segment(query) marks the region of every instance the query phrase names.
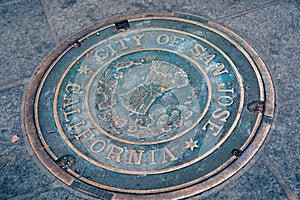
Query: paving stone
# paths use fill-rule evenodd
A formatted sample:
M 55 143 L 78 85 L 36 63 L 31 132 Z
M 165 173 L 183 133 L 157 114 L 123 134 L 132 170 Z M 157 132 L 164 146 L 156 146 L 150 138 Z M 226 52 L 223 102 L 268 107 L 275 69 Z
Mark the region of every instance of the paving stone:
M 255 8 L 268 4 L 275 1 L 266 0 L 258 1 L 250 1 L 228 0 L 217 0 L 213 1 L 209 0 L 183 0 L 185 1 L 179 0 L 167 0 L 169 1 L 171 6 L 171 10 L 191 13 L 202 16 L 207 17 L 211 19 L 219 19 L 236 13 Z
M 257 1 L 246 1 L 242 2 L 238 1 L 230 1 L 220 0 L 214 1 L 204 0 L 200 1 L 196 0 L 169 0 L 165 1 L 145 0 L 132 0 L 124 1 L 118 0 L 116 1 L 104 0 L 100 3 L 94 0 L 81 1 L 71 0 L 59 0 L 51 1 L 47 0 L 47 5 L 49 8 L 52 20 L 57 32 L 60 42 L 65 40 L 72 35 L 76 33 L 80 30 L 87 27 L 87 26 L 99 21 L 113 16 L 122 15 L 126 15 L 136 13 L 160 11 L 170 11 L 168 10 L 193 13 L 206 17 L 215 18 L 223 17 L 238 12 L 265 4 L 271 2 L 266 0 L 255 2 Z
M 11 0 L 0 0 L 0 3 L 6 3 L 10 1 Z
M 268 144 L 266 148 L 266 152 L 274 164 L 279 170 L 286 182 L 292 189 L 293 192 L 298 195 L 299 200 L 300 198 L 300 156 L 299 158 L 300 152 L 300 125 L 299 127 L 300 121 L 299 111 L 300 109 L 300 102 L 284 106 L 279 109 L 279 111 L 274 132 L 270 136 Z
M 58 187 L 60 188 L 57 188 L 45 191 L 38 194 L 32 197 L 25 198 L 25 199 L 30 200 L 44 200 L 57 199 L 74 200 L 81 200 L 90 199 L 89 197 L 85 198 L 81 196 L 83 195 L 77 195 L 73 193 L 75 192 L 70 192 L 70 191 L 62 187 Z
M 50 183 L 49 178 L 37 166 L 36 162 L 33 161 L 33 157 L 25 146 L 25 139 L 20 127 L 20 113 L 22 97 L 24 86 L 20 86 L 2 91 L 0 91 L 0 138 L 1 136 L 0 145 L 0 165 L 2 165 L 0 172 L 1 173 L 0 180 L 0 199 L 5 199 L 23 194 L 29 193 L 42 186 L 44 186 Z M 14 143 L 11 142 L 11 138 L 15 135 L 19 135 L 20 140 Z
M 214 200 L 216 199 L 221 200 L 225 200 L 229 199 L 231 200 L 250 199 L 255 200 L 262 199 L 260 200 L 267 199 L 287 199 L 286 195 L 276 179 L 268 168 L 264 163 L 263 159 L 259 159 L 257 162 L 252 165 L 250 169 L 243 174 L 236 180 L 231 180 L 231 179 L 224 184 L 226 185 L 217 186 L 222 189 L 217 188 L 214 190 L 220 190 L 208 196 L 205 194 L 191 198 L 191 199 L 195 200 L 202 199 L 209 199 Z
M 224 25 L 240 35 L 256 49 L 269 69 L 273 79 L 276 92 L 276 100 L 278 105 L 291 99 L 299 99 L 300 94 L 299 87 L 299 77 L 300 69 L 298 65 L 298 59 L 300 51 L 299 47 L 300 43 L 300 32 L 298 31 L 300 27 L 300 14 L 299 9 L 295 6 L 294 2 L 283 2 L 269 7 L 260 9 L 244 15 L 226 19 L 219 21 Z M 270 159 L 279 170 L 285 181 L 292 189 L 292 192 L 297 193 L 299 198 L 299 186 L 300 160 L 299 155 L 300 151 L 299 149 L 300 143 L 299 130 L 300 118 L 297 112 L 299 109 L 299 103 L 284 106 L 280 108 L 277 119 L 274 123 L 275 130 L 271 132 L 268 140 L 266 151 Z
M 101 20 L 115 16 L 122 15 L 130 13 L 134 13 L 154 11 L 164 7 L 162 1 L 158 1 L 140 0 L 136 1 L 132 0 L 124 1 L 118 0 L 114 1 L 108 0 L 104 0 L 100 2 L 93 0 L 82 1 L 70 0 L 56 0 L 52 1 L 47 1 L 47 6 L 51 15 L 51 19 L 55 27 L 60 42 L 62 42 L 72 35 L 76 33 L 90 25 Z
M 300 12 L 293 2 L 284 2 L 273 5 L 269 7 L 260 9 L 244 15 L 233 18 L 224 19 L 220 22 L 241 36 L 253 47 L 257 50 L 260 56 L 261 56 L 270 72 L 274 82 L 277 96 L 277 102 L 282 102 L 300 95 L 299 87 L 300 87 L 299 77 L 300 71 L 298 58 L 300 53 L 300 30 Z
M 40 64 L 46 55 L 55 47 L 46 18 L 43 11 L 40 1 L 37 0 L 22 1 L 18 3 L 9 5 L 7 4 L 0 6 L 0 33 L 1 37 L 0 44 L 0 77 L 6 77 L 0 79 L 0 85 L 5 85 L 22 79 L 31 77 L 34 71 Z

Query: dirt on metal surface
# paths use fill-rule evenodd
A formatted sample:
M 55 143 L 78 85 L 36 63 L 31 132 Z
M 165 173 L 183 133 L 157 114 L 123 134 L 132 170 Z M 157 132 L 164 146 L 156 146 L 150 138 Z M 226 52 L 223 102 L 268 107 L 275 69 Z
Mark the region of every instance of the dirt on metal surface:
M 273 118 L 274 108 L 274 92 L 270 76 L 264 64 L 254 50 L 242 39 L 227 29 L 215 23 L 200 17 L 178 13 L 149 13 L 112 19 L 95 25 L 73 37 L 58 48 L 42 65 L 36 74 L 27 94 L 25 109 L 25 124 L 28 137 L 34 151 L 46 168 L 68 185 L 99 197 L 119 199 L 133 198 L 183 198 L 205 191 L 219 184 L 230 177 L 243 167 L 253 156 L 262 144 L 269 130 Z

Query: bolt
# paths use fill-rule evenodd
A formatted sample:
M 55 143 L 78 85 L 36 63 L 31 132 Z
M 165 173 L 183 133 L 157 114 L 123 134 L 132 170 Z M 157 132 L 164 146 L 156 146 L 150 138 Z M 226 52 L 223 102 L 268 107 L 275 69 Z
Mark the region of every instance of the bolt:
M 253 101 L 249 103 L 248 102 L 247 108 L 250 112 L 254 113 L 263 112 L 264 110 L 264 103 L 263 101 L 255 100 L 257 101 Z
M 231 152 L 234 156 L 239 157 L 242 155 L 243 151 L 238 149 L 233 149 Z
M 78 41 L 76 41 L 71 45 L 75 48 L 79 48 L 81 45 L 82 44 Z
M 116 22 L 115 25 L 116 29 L 119 30 L 128 30 L 130 26 L 128 20 L 122 20 L 124 21 Z

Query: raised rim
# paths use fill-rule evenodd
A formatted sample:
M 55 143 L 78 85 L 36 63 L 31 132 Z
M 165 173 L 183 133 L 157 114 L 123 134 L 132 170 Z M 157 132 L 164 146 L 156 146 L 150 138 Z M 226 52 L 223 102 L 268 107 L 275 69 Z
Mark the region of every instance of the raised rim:
M 250 139 L 246 142 L 251 144 L 251 148 L 247 148 L 243 154 L 235 162 L 231 163 L 228 167 L 209 179 L 192 186 L 167 193 L 147 195 L 147 198 L 183 198 L 197 194 L 209 189 L 225 181 L 236 173 L 248 163 L 262 145 L 271 126 L 271 122 L 274 114 L 275 102 L 274 90 L 271 77 L 264 63 L 255 50 L 244 40 L 236 34 L 224 27 L 207 19 L 207 25 L 219 31 L 223 34 L 221 35 L 232 43 L 237 45 L 239 50 L 245 51 L 248 55 L 246 56 L 248 60 L 252 60 L 258 69 L 259 75 L 262 79 L 264 85 L 265 109 L 264 113 L 261 117 L 267 119 L 262 121 L 257 131 L 256 136 Z M 58 178 L 70 186 L 76 178 L 66 172 L 57 166 L 53 160 L 49 159 L 49 155 L 45 149 L 48 146 L 42 146 L 36 133 L 36 127 L 34 122 L 33 103 L 35 98 L 37 86 L 40 82 L 49 65 L 64 51 L 69 48 L 76 38 L 85 38 L 93 31 L 102 26 L 126 19 L 131 20 L 136 18 L 153 17 L 173 17 L 177 14 L 179 18 L 189 17 L 193 17 L 193 19 L 199 19 L 203 20 L 204 18 L 193 15 L 177 12 L 176 13 L 170 12 L 166 13 L 159 12 L 145 13 L 113 18 L 96 24 L 75 35 L 55 49 L 44 61 L 41 66 L 36 72 L 33 77 L 27 92 L 24 105 L 24 122 L 27 135 L 32 148 L 39 159 L 48 170 Z M 145 195 L 139 195 L 115 193 L 113 199 L 145 198 Z

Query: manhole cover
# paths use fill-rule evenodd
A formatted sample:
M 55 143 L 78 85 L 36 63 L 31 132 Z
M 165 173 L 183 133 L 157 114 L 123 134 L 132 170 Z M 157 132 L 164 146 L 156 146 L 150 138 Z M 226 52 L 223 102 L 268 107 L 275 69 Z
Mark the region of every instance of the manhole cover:
M 59 47 L 43 64 L 37 72 L 29 89 L 25 105 L 25 121 L 26 129 L 32 148 L 40 160 L 54 175 L 67 184 L 87 193 L 106 198 L 146 198 L 183 198 L 206 190 L 229 178 L 246 164 L 260 147 L 268 132 L 273 115 L 274 103 L 274 94 L 270 77 L 262 61 L 246 42 L 230 31 L 215 23 L 199 17 L 175 13 L 153 13 L 114 19 L 98 24 L 72 38 Z

